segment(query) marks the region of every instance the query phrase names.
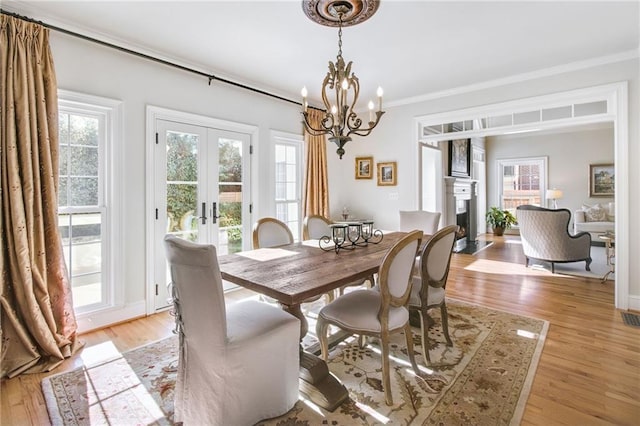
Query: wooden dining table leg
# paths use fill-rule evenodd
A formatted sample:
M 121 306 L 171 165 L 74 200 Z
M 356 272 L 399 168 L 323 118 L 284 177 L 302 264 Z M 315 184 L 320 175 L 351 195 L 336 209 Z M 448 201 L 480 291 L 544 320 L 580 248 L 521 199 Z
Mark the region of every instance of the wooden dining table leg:
M 305 351 L 301 342 L 300 347 L 300 366 L 299 370 L 300 386 L 300 392 L 313 403 L 327 410 L 332 412 L 348 398 L 348 392 L 345 386 L 340 383 L 336 377 L 331 374 L 325 361 L 321 358 Z M 281 304 L 282 309 L 300 319 L 300 342 L 307 333 L 308 329 L 308 323 L 306 318 L 302 312 L 300 304 L 289 305 Z

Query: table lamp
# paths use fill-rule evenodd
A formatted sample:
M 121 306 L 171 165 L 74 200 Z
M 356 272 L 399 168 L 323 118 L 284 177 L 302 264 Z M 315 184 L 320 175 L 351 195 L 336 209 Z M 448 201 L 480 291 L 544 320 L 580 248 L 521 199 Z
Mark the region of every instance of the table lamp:
M 559 208 L 557 206 L 557 199 L 561 199 L 563 195 L 563 194 L 562 190 L 560 190 L 553 188 L 555 189 L 548 189 L 546 192 L 546 199 L 549 199 L 553 201 L 553 208 L 555 209 Z

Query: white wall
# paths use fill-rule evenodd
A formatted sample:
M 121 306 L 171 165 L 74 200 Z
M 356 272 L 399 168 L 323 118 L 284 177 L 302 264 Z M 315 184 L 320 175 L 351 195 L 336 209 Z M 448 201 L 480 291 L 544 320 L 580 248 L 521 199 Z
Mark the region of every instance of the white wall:
M 614 163 L 614 132 L 612 126 L 608 128 L 601 128 L 577 131 L 568 129 L 563 131 L 506 135 L 487 137 L 487 162 L 492 166 L 487 170 L 488 178 L 488 195 L 489 205 L 498 205 L 498 189 L 496 160 L 505 159 L 548 156 L 548 188 L 556 188 L 563 191 L 563 198 L 558 201 L 558 208 L 566 208 L 573 212 L 584 204 L 592 205 L 598 203 L 605 205 L 614 199 L 601 197 L 589 198 L 589 164 Z
M 145 170 L 146 141 L 145 128 L 146 105 L 152 105 L 252 125 L 259 127 L 259 138 L 254 143 L 254 153 L 253 160 L 259 163 L 253 167 L 258 173 L 253 179 L 254 218 L 274 213 L 268 210 L 273 204 L 270 194 L 259 189 L 259 176 L 271 176 L 272 170 L 267 150 L 270 142 L 270 130 L 301 134 L 300 108 L 294 104 L 257 94 L 219 82 L 213 82 L 210 87 L 206 78 L 156 63 L 76 38 L 52 31 L 50 39 L 59 88 L 67 90 L 121 100 L 124 104 L 124 190 L 122 194 L 124 243 L 123 247 L 125 291 L 125 301 L 127 305 L 139 304 L 145 300 L 146 289 L 145 262 L 146 222 L 145 189 L 147 174 Z
M 329 155 L 329 167 L 333 174 L 330 182 L 332 211 L 347 199 L 354 210 L 361 210 L 374 219 L 377 227 L 385 229 L 398 229 L 398 210 L 413 208 L 417 205 L 417 132 L 414 128 L 414 117 L 520 99 L 623 81 L 628 81 L 629 156 L 621 161 L 629 161 L 629 176 L 617 176 L 617 179 L 628 179 L 630 190 L 629 208 L 625 211 L 616 213 L 631 216 L 629 259 L 640 259 L 640 238 L 634 237 L 640 235 L 640 222 L 632 219 L 636 215 L 629 213 L 640 211 L 640 198 L 637 193 L 640 186 L 640 168 L 635 166 L 640 160 L 639 60 L 635 59 L 555 75 L 545 76 L 519 83 L 515 83 L 391 108 L 387 106 L 380 124 L 366 140 L 350 142 L 346 147 L 347 154 L 339 161 L 335 155 Z M 373 155 L 375 161 L 398 161 L 398 187 L 377 187 L 375 181 L 355 181 L 352 175 L 354 156 Z M 629 267 L 629 283 L 630 307 L 640 310 L 640 263 L 631 261 Z M 390 200 L 394 193 L 398 194 L 398 200 Z M 345 164 L 342 168 L 338 165 L 340 161 Z M 493 166 L 487 162 L 488 170 Z
M 123 100 L 125 113 L 124 131 L 126 151 L 124 168 L 126 185 L 122 196 L 125 242 L 123 250 L 126 261 L 124 274 L 127 304 L 144 301 L 146 289 L 145 264 L 145 142 L 145 107 L 152 105 L 258 126 L 259 136 L 254 147 L 256 165 L 253 183 L 254 218 L 270 214 L 271 194 L 260 190 L 260 179 L 271 175 L 267 152 L 270 129 L 301 134 L 299 109 L 296 105 L 216 82 L 209 86 L 204 78 L 52 31 L 51 40 L 59 87 L 62 89 Z M 417 164 L 419 154 L 413 117 L 621 81 L 629 81 L 629 164 L 634 166 L 640 160 L 639 127 L 639 68 L 637 59 L 503 86 L 396 107 L 384 107 L 387 111 L 377 129 L 367 138 L 355 138 L 346 145 L 346 153 L 341 161 L 337 158 L 334 144 L 327 145 L 331 216 L 338 217 L 344 204 L 348 206 L 355 217 L 373 217 L 378 228 L 395 230 L 398 226 L 398 210 L 417 208 L 418 202 Z M 398 161 L 398 187 L 377 187 L 375 174 L 372 180 L 354 180 L 354 157 L 374 156 L 374 162 Z M 631 192 L 629 209 L 621 215 L 639 211 L 640 167 L 629 167 L 629 176 L 619 176 L 618 179 L 628 179 Z M 629 271 L 632 306 L 640 307 L 640 262 L 631 262 Z M 630 238 L 630 259 L 640 258 L 640 238 Z M 630 220 L 630 235 L 640 235 L 640 222 Z

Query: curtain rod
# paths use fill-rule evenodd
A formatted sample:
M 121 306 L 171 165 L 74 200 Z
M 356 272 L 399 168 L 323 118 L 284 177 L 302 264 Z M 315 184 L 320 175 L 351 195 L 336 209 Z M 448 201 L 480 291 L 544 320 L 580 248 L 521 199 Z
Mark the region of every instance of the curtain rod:
M 104 41 L 62 28 L 15 13 L 0 9 L 0 13 L 7 15 L 29 22 L 39 24 L 46 28 L 69 35 L 104 46 L 145 59 L 205 77 L 208 79 L 208 84 L 211 85 L 212 81 L 219 81 L 237 87 L 281 100 L 302 106 L 302 103 L 249 86 L 229 80 L 191 68 L 162 59 L 158 58 Z M 311 106 L 308 108 L 319 109 Z

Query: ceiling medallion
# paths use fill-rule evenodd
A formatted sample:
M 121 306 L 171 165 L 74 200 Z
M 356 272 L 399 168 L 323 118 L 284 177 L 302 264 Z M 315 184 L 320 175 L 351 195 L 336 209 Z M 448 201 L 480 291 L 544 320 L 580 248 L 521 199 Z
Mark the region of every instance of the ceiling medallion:
M 340 26 L 339 14 L 338 10 L 343 11 L 342 18 L 342 27 L 355 25 L 363 22 L 370 18 L 377 10 L 379 5 L 379 0 L 303 0 L 302 4 L 303 10 L 306 16 L 313 21 L 324 26 L 335 27 Z

